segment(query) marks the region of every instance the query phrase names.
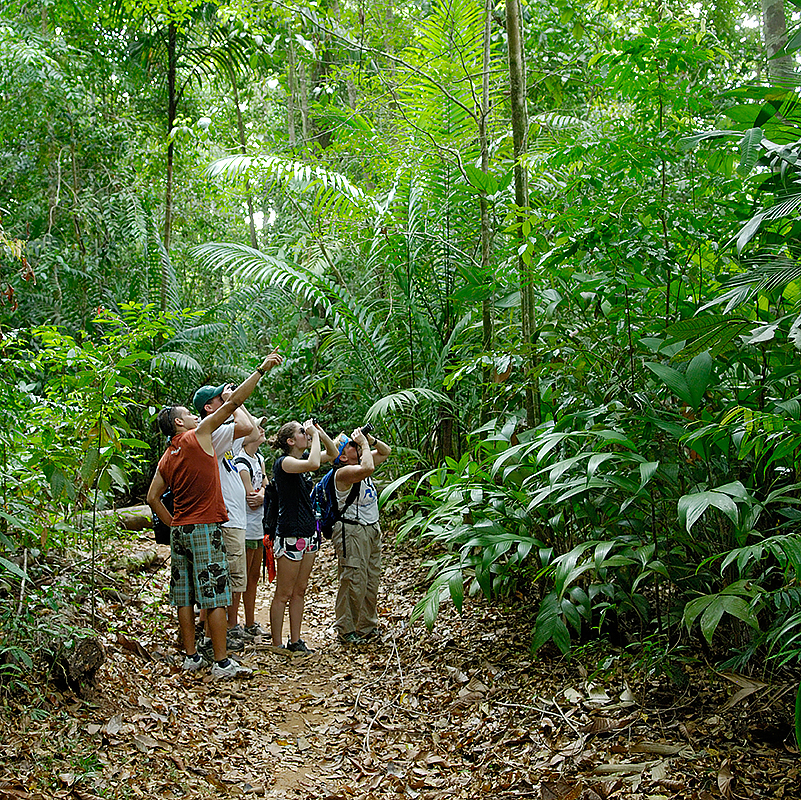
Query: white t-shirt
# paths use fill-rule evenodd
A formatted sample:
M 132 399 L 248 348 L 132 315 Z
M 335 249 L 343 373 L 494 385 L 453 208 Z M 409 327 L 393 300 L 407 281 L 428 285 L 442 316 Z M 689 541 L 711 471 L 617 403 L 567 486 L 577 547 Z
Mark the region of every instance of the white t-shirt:
M 243 438 L 234 439 L 234 423 L 231 419 L 212 432 L 212 443 L 217 457 L 223 498 L 226 505 L 229 519 L 222 526 L 246 529 L 247 524 L 246 511 L 246 491 L 233 462 L 242 445 Z
M 258 452 L 252 456 L 243 449 L 237 455 L 235 464 L 240 473 L 246 473 L 250 478 L 254 490 L 258 491 L 262 486 L 264 475 L 263 461 Z M 247 506 L 247 516 L 246 539 L 251 540 L 262 540 L 264 535 L 263 524 L 264 507 L 261 505 L 255 509 Z
M 355 499 L 343 514 L 345 519 L 367 525 L 375 524 L 379 521 L 378 493 L 372 478 L 368 478 L 361 481 L 360 490 Z M 343 508 L 352 487 L 348 486 L 343 492 L 335 485 L 336 496 L 339 509 Z

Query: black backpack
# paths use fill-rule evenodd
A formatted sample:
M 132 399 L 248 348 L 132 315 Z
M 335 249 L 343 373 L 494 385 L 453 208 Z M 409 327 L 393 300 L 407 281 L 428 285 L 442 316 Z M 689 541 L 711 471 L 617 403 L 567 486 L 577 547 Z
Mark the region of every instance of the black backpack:
M 152 516 L 156 544 L 170 545 L 170 527 L 161 521 L 154 512 Z M 162 494 L 161 499 L 168 511 L 172 514 L 174 513 L 174 500 L 172 491 L 169 488 Z
M 263 526 L 264 538 L 274 542 L 276 536 L 278 517 L 278 495 L 276 485 L 274 479 L 269 481 L 264 488 L 264 499 Z

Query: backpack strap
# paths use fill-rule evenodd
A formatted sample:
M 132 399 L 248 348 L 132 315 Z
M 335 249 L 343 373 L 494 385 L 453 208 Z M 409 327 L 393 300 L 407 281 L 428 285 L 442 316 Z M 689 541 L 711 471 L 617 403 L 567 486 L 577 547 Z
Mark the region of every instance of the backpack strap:
M 361 481 L 352 484 L 343 506 L 340 511 L 336 493 L 336 476 L 335 471 L 332 477 L 333 485 L 333 492 L 337 507 L 336 520 L 341 522 L 342 546 L 343 558 L 347 558 L 345 527 L 346 524 L 353 524 L 353 522 L 344 518 L 344 514 L 357 498 L 360 490 Z
M 247 466 L 250 476 L 251 482 L 251 486 L 253 486 L 254 478 L 254 474 L 252 466 L 249 460 L 241 456 L 239 456 L 234 460 L 234 464 L 237 465 L 241 464 Z M 238 468 L 236 472 L 239 472 Z
M 352 484 L 349 493 L 341 510 L 338 510 L 338 518 L 343 522 L 354 522 L 344 519 L 344 515 L 348 508 L 354 503 L 358 496 L 360 490 L 361 480 L 359 482 Z M 334 489 L 336 493 L 336 484 L 334 484 Z M 357 508 L 357 514 L 358 512 L 358 506 Z

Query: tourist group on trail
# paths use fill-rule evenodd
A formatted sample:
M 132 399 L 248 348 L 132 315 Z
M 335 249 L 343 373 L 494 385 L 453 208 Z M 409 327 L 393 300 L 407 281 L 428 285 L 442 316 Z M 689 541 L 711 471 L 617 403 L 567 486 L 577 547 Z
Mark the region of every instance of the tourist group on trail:
M 339 565 L 334 627 L 342 643 L 360 645 L 379 633 L 376 604 L 381 565 L 381 544 L 377 492 L 371 476 L 391 452 L 389 445 L 373 436 L 369 424 L 333 440 L 314 419 L 287 422 L 267 441 L 279 454 L 268 476 L 259 448 L 265 441 L 264 417 L 255 418 L 244 405 L 263 375 L 283 360 L 276 350 L 240 385 L 201 386 L 192 397 L 195 412 L 180 404 L 161 409 L 157 423 L 169 441 L 149 487 L 147 501 L 159 521 L 168 528 L 171 551 L 170 604 L 176 607 L 184 651 L 183 670 L 196 671 L 210 664 L 214 678 L 246 677 L 252 671 L 229 654 L 244 650 L 244 641 L 266 635 L 255 618 L 256 590 L 263 561 L 276 585 L 268 617 L 273 650 L 291 653 L 312 653 L 301 637 L 305 594 L 314 562 L 324 536 L 331 536 Z M 310 475 L 329 462 L 333 469 L 315 485 Z M 290 637 L 283 643 L 283 625 L 288 612 Z M 244 624 L 239 623 L 240 605 L 244 612 Z M 196 625 L 196 608 L 201 611 Z

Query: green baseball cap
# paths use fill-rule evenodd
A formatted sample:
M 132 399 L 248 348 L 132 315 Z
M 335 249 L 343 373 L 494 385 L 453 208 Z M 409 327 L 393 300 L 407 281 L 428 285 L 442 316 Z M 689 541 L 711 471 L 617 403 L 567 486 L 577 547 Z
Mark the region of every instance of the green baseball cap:
M 223 384 L 216 387 L 209 385 L 205 385 L 199 388 L 195 393 L 193 397 L 193 404 L 200 415 L 203 414 L 205 405 L 213 398 L 222 394 L 226 384 Z

